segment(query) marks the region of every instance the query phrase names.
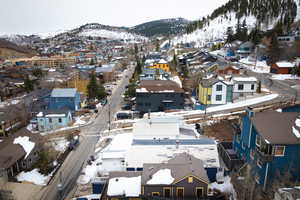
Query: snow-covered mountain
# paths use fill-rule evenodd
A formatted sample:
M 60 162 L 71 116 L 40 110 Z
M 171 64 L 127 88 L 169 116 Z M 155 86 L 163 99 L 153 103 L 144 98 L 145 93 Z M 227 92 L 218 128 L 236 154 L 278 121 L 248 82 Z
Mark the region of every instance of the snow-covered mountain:
M 202 46 L 206 43 L 210 41 L 214 41 L 220 39 L 222 40 L 226 38 L 227 34 L 227 28 L 230 26 L 235 33 L 238 22 L 238 18 L 240 23 L 241 23 L 245 20 L 247 28 L 249 32 L 253 29 L 259 27 L 260 30 L 265 31 L 273 28 L 275 24 L 279 22 L 285 23 L 288 15 L 294 17 L 294 21 L 300 20 L 300 0 L 229 0 L 226 4 L 216 9 L 211 15 L 206 17 L 205 21 L 199 21 L 202 26 L 195 30 L 190 33 L 183 34 L 176 37 L 172 40 L 173 44 L 185 43 L 190 42 L 195 42 L 197 46 Z

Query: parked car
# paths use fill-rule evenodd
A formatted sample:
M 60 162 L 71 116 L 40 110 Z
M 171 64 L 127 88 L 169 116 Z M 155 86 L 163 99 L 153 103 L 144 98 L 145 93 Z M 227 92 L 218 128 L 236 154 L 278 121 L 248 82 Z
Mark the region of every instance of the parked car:
M 79 144 L 79 136 L 75 135 L 77 136 L 75 136 L 70 140 L 69 147 L 68 147 L 70 151 L 75 150 Z

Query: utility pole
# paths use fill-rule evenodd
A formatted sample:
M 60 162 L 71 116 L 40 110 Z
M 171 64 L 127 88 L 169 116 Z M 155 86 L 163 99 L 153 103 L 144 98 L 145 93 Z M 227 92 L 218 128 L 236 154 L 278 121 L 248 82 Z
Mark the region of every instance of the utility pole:
M 108 107 L 108 128 L 110 134 L 111 126 L 111 106 L 109 102 Z

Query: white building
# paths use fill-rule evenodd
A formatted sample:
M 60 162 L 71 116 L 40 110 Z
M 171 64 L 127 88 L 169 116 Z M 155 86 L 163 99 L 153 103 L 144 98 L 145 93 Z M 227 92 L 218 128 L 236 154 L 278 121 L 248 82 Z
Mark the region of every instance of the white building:
M 254 77 L 234 77 L 233 79 L 232 77 L 233 83 L 233 99 L 236 99 L 243 96 L 248 95 L 254 95 L 252 94 L 256 93 L 257 87 L 257 79 Z

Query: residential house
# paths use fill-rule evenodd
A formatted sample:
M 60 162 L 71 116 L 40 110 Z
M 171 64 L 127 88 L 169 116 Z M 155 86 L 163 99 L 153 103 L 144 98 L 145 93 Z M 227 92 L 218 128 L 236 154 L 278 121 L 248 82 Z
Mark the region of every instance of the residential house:
M 67 87 L 70 88 L 75 88 L 81 93 L 85 95 L 87 95 L 87 87 L 89 83 L 89 73 L 84 71 L 78 72 L 76 76 L 71 78 L 71 79 L 67 81 Z
M 182 199 L 186 198 L 195 199 L 206 199 L 208 195 L 208 186 L 210 182 L 207 176 L 206 170 L 204 169 L 202 161 L 186 153 L 182 153 L 169 160 L 165 163 L 157 164 L 144 164 L 141 183 L 142 185 L 142 196 L 149 197 L 175 198 Z
M 8 136 L 13 133 L 17 130 L 25 125 L 26 121 L 26 114 L 24 110 L 15 105 L 13 105 L 3 108 L 0 109 L 0 137 L 3 136 Z
M 232 94 L 233 89 L 233 85 L 229 82 L 224 80 L 220 77 L 214 78 L 216 77 L 213 77 L 208 79 L 204 79 L 200 82 L 198 90 L 198 99 L 201 104 L 206 105 L 219 105 L 228 103 L 233 101 Z
M 208 186 L 210 182 L 204 169 L 202 161 L 186 153 L 182 153 L 177 155 L 173 158 L 163 163 L 151 164 L 152 163 L 144 164 L 142 172 L 111 172 L 109 176 L 109 180 L 105 191 L 101 199 L 109 200 L 126 199 L 162 198 L 171 199 L 207 199 L 209 190 Z
M 253 51 L 255 46 L 254 45 L 253 43 L 248 41 L 249 42 L 242 43 L 238 49 L 236 53 L 241 57 L 244 57 L 242 58 L 249 56 L 252 52 Z
M 271 65 L 271 73 L 280 74 L 291 74 L 292 70 L 295 66 L 295 64 L 290 62 L 282 61 L 278 62 L 277 62 Z
M 175 109 L 183 109 L 184 105 L 184 93 L 183 89 L 179 87 L 179 86 L 176 82 L 168 80 L 145 80 L 140 82 L 140 86 L 136 90 L 136 110 L 142 113 L 145 113 L 150 111 L 152 112 L 168 110 Z
M 95 71 L 97 76 L 104 82 L 111 82 L 116 80 L 115 71 L 115 64 L 108 64 L 106 65 L 102 65 L 101 67 L 97 67 Z
M 46 110 L 41 112 L 36 115 L 37 120 L 37 124 L 38 130 L 42 132 L 47 131 L 49 131 L 69 126 L 72 122 L 72 115 L 70 111 L 68 110 L 61 109 L 59 110 Z
M 154 69 L 148 68 L 144 68 L 142 73 L 140 75 L 140 80 L 169 80 L 170 76 L 170 74 L 161 69 Z
M 300 136 L 299 132 L 300 128 L 299 118 L 300 114 L 299 112 L 282 112 L 282 113 L 273 111 L 255 112 L 250 108 L 248 108 L 245 115 L 241 118 L 241 132 L 236 132 L 233 143 L 233 148 L 239 158 L 243 159 L 251 168 L 253 172 L 251 175 L 255 180 L 257 184 L 262 186 L 264 190 L 266 190 L 271 187 L 275 179 L 279 179 L 281 175 L 286 177 L 286 173 L 290 173 L 293 180 L 299 180 L 300 176 L 300 161 L 297 156 L 299 155 L 300 149 Z
M 278 36 L 277 39 L 280 46 L 281 47 L 285 47 L 290 46 L 288 47 L 292 46 L 296 39 L 297 38 L 293 35 L 286 35 L 282 36 Z
M 228 66 L 229 65 L 225 66 L 219 65 L 217 71 L 218 74 L 221 75 L 229 75 L 236 74 L 240 74 L 240 71 L 238 67 L 232 65 Z
M 79 109 L 80 109 L 80 95 L 76 88 L 56 88 L 52 90 L 49 102 L 49 109 L 54 110 L 62 109 L 63 108 L 67 108 L 71 110 L 71 111 L 75 111 Z
M 13 177 L 23 170 L 29 170 L 35 163 L 38 159 L 38 153 L 41 149 L 42 143 L 41 136 L 38 134 L 33 134 L 25 128 L 18 131 L 14 134 L 2 139 L 0 147 L 0 169 L 4 170 L 7 177 Z
M 233 84 L 233 100 L 240 98 L 238 97 L 243 97 L 249 95 L 254 95 L 252 94 L 256 93 L 257 87 L 257 79 L 254 77 L 245 77 L 237 76 L 232 78 Z
M 162 59 L 160 60 L 158 60 L 160 61 L 156 63 L 155 62 L 153 66 L 149 66 L 149 68 L 156 69 L 161 69 L 165 71 L 166 72 L 170 72 L 170 67 L 166 60 Z

